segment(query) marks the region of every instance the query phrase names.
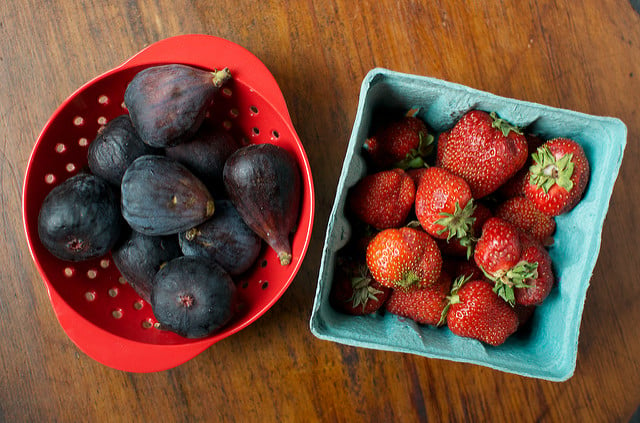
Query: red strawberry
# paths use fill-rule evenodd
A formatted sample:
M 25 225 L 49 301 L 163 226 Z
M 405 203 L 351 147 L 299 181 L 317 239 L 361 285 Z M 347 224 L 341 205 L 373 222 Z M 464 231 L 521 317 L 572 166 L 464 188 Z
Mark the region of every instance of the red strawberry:
M 525 187 L 525 194 L 536 206 L 539 210 L 548 215 L 555 216 L 568 212 L 579 202 L 586 188 L 590 175 L 590 167 L 583 149 L 577 142 L 566 138 L 557 138 L 548 141 L 532 155 L 534 163 L 529 169 L 529 182 Z
M 404 290 L 394 289 L 385 305 L 385 309 L 389 312 L 393 314 L 411 319 L 421 324 L 426 324 L 434 326 L 441 326 L 441 316 L 447 302 L 447 297 L 451 288 L 451 277 L 445 272 L 441 272 L 440 276 L 434 284 L 428 287 Z
M 424 122 L 411 114 L 418 111 L 413 110 L 401 119 L 391 122 L 365 141 L 363 147 L 371 161 L 377 168 L 384 169 L 391 167 L 397 167 L 405 169 L 424 167 L 424 159 L 432 152 L 434 138 L 430 135 Z
M 481 235 L 475 247 L 474 254 L 474 259 L 476 263 L 484 272 L 490 276 L 501 276 L 518 264 L 522 251 L 518 229 L 513 225 L 500 218 L 492 217 L 487 220 L 483 226 Z
M 459 336 L 476 339 L 493 346 L 501 345 L 518 329 L 519 323 L 518 316 L 512 307 L 500 298 L 493 290 L 492 284 L 484 280 L 474 280 L 468 281 L 464 278 L 460 278 L 455 281 L 448 303 L 443 314 L 450 331 Z
M 508 180 L 525 164 L 527 157 L 527 142 L 521 131 L 495 114 L 482 111 L 474 110 L 465 114 L 450 131 L 444 143 L 438 143 L 438 151 L 437 156 L 442 167 L 466 180 L 471 189 L 474 199 L 479 199 L 495 191 Z
M 474 220 L 472 216 L 475 209 L 469 185 L 461 178 L 444 169 L 437 167 L 430 167 L 424 172 L 417 188 L 415 203 L 415 210 L 418 220 L 425 231 L 435 238 L 451 240 L 456 239 L 466 247 L 471 248 L 471 227 Z
M 531 164 L 533 164 L 532 154 L 536 152 L 539 147 L 543 145 L 545 141 L 541 138 L 532 134 L 524 134 L 527 141 L 528 158 L 525 164 L 517 173 L 498 189 L 499 193 L 505 198 L 508 198 L 525 195 L 525 187 L 529 180 L 529 168 Z
M 526 279 L 522 282 L 528 287 L 514 288 L 515 294 L 515 303 L 525 306 L 531 306 L 540 305 L 548 296 L 554 284 L 555 279 L 552 268 L 552 263 L 549 254 L 542 244 L 536 240 L 526 235 L 521 233 L 521 243 L 523 248 L 523 252 L 521 256 L 521 263 L 536 263 L 537 266 L 532 277 Z
M 345 313 L 353 315 L 364 315 L 372 313 L 376 311 L 382 307 L 391 293 L 391 289 L 383 286 L 374 280 L 364 263 L 358 263 L 352 259 L 340 260 L 336 268 L 333 283 L 330 294 L 330 302 L 334 308 Z
M 556 223 L 553 217 L 546 215 L 537 209 L 535 205 L 527 197 L 515 197 L 507 200 L 498 206 L 494 215 L 511 223 L 522 231 L 532 236 L 544 245 L 553 245 L 553 237 L 556 227 Z
M 480 235 L 483 224 L 488 219 L 494 215 L 489 208 L 480 203 L 476 203 L 472 217 L 474 220 L 470 232 L 471 247 L 475 246 L 475 243 Z M 460 257 L 465 257 L 469 258 L 473 248 L 461 244 L 461 239 L 452 239 L 448 240 L 443 240 L 437 239 L 436 241 L 442 253 L 443 254 Z
M 430 286 L 439 278 L 442 265 L 442 256 L 434 240 L 425 232 L 419 229 L 410 227 L 403 227 L 398 229 L 394 228 L 384 230 L 377 234 L 369 244 L 366 254 L 366 262 L 375 280 L 385 286 L 398 289 Z
M 523 327 L 531 318 L 535 312 L 536 306 L 524 306 L 517 303 L 513 308 L 516 313 L 518 317 L 519 324 L 518 325 L 519 328 Z
M 393 169 L 368 175 L 361 179 L 352 189 L 349 194 L 349 206 L 352 212 L 361 220 L 379 230 L 389 228 L 402 226 L 413 206 L 415 198 L 415 186 L 411 177 L 403 169 Z

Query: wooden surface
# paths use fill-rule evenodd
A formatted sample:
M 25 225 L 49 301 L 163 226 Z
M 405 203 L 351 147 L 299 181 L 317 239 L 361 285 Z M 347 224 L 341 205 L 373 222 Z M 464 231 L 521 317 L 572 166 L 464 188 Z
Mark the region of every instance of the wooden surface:
M 179 0 L 24 0 L 0 2 L 0 168 L 2 216 L 0 264 L 0 421 L 162 421 L 313 422 L 516 421 L 627 421 L 640 402 L 640 306 L 640 263 L 637 247 L 640 198 L 639 171 L 640 17 L 626 0 L 486 2 L 424 1 L 306 1 L 302 2 Z M 315 226 L 310 248 L 297 278 L 278 303 L 257 322 L 178 368 L 155 374 L 127 374 L 98 364 L 76 348 L 57 323 L 43 284 L 29 255 L 20 216 L 22 181 L 30 151 L 44 123 L 59 104 L 85 81 L 115 66 L 149 44 L 166 37 L 188 33 L 206 33 L 226 38 L 248 48 L 269 67 L 282 88 L 295 126 L 310 158 L 316 189 Z M 576 373 L 568 382 L 557 383 L 525 378 L 480 367 L 393 353 L 352 348 L 316 339 L 308 329 L 327 221 L 355 114 L 361 80 L 375 66 L 449 80 L 502 95 L 593 114 L 620 117 L 628 126 L 628 143 L 604 227 L 601 251 L 591 282 L 583 315 Z

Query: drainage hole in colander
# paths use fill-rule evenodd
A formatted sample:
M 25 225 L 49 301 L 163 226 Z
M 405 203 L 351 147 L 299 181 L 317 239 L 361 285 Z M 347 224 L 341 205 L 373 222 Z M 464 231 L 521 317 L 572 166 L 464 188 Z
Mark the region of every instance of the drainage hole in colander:
M 89 279 L 94 279 L 96 278 L 98 273 L 97 270 L 93 269 L 89 269 L 86 274 Z
M 141 325 L 143 329 L 149 329 L 153 327 L 154 326 L 152 321 L 150 319 L 148 320 L 143 320 Z
M 252 115 L 258 114 L 259 112 L 258 108 L 257 107 L 252 105 L 249 109 L 250 109 Z
M 58 153 L 64 153 L 66 150 L 66 148 L 65 144 L 61 143 L 57 143 L 55 147 L 55 151 Z
M 117 287 L 113 287 L 108 290 L 108 295 L 113 298 L 117 296 L 119 292 L 118 288 Z
M 118 280 L 119 283 L 123 285 L 126 285 L 128 283 L 126 279 L 124 277 L 120 276 Z
M 276 140 L 279 139 L 280 135 L 278 131 L 277 130 L 273 130 L 271 134 L 272 136 L 272 140 Z
M 73 163 L 68 163 L 65 168 L 66 168 L 67 172 L 71 173 L 75 171 L 76 169 L 76 165 Z
M 104 269 L 108 268 L 110 264 L 110 261 L 107 259 L 102 259 L 100 262 L 100 267 L 102 267 Z
M 222 125 L 226 130 L 230 130 L 232 127 L 232 125 L 231 121 L 227 120 L 225 120 Z
M 64 270 L 64 275 L 67 277 L 72 277 L 74 275 L 75 271 L 72 267 L 66 267 Z
M 263 290 L 267 288 L 268 286 L 268 281 L 261 281 L 261 287 Z
M 222 94 L 227 97 L 231 97 L 233 93 L 231 89 L 227 87 L 226 87 L 222 89 Z
M 83 137 L 78 140 L 78 144 L 80 147 L 84 147 L 88 146 L 89 142 L 87 138 Z
M 98 103 L 103 105 L 107 105 L 109 103 L 109 99 L 108 96 L 103 94 L 98 97 Z
M 49 184 L 53 184 L 56 180 L 55 176 L 52 174 L 47 174 L 44 179 L 45 183 Z
M 245 281 L 241 284 L 241 288 L 246 289 L 248 287 L 249 283 L 246 281 Z
M 265 259 L 261 262 L 260 266 L 263 268 L 265 268 L 266 267 L 268 263 L 266 259 Z
M 96 293 L 93 291 L 89 291 L 85 293 L 85 299 L 90 302 L 94 301 L 96 298 Z
M 84 123 L 84 118 L 80 116 L 76 116 L 73 121 L 73 124 L 76 126 L 82 126 Z
M 125 110 L 129 110 L 128 109 L 124 101 L 121 103 L 121 108 Z
M 136 310 L 141 310 L 144 306 L 144 304 L 142 300 L 138 300 L 133 303 L 133 308 Z
M 107 121 L 107 118 L 103 116 L 101 116 L 97 119 L 97 123 L 100 125 L 106 125 Z
M 116 319 L 119 319 L 123 317 L 123 311 L 120 309 L 116 309 L 112 311 L 112 317 Z
M 229 111 L 229 115 L 233 118 L 237 118 L 239 115 L 239 110 L 236 108 L 231 108 Z
M 252 129 L 252 134 L 253 136 L 257 136 L 261 133 L 260 132 L 259 128 L 255 127 L 253 128 Z

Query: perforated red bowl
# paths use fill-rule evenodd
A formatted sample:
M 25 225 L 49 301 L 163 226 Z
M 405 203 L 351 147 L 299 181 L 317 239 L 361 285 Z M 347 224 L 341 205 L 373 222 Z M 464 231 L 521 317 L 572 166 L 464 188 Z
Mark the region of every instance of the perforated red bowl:
M 314 211 L 314 191 L 311 171 L 305 151 L 293 127 L 284 98 L 275 80 L 264 64 L 246 49 L 227 40 L 207 35 L 187 35 L 169 38 L 151 45 L 118 67 L 86 83 L 61 104 L 45 125 L 33 149 L 26 171 L 23 189 L 23 221 L 31 254 L 44 282 L 56 316 L 67 335 L 87 355 L 109 367 L 132 372 L 151 372 L 172 368 L 194 357 L 216 342 L 241 330 L 263 315 L 282 295 L 294 279 L 307 250 L 312 230 Z M 169 63 L 180 63 L 211 70 L 228 67 L 234 79 L 220 91 L 209 115 L 212 119 L 248 143 L 274 143 L 288 150 L 299 164 L 303 180 L 301 211 L 296 231 L 292 237 L 293 259 L 289 266 L 281 266 L 273 250 L 265 246 L 254 268 L 237 280 L 241 303 L 237 317 L 221 331 L 204 339 L 189 339 L 155 328 L 156 321 L 149 304 L 140 299 L 115 267 L 110 255 L 84 262 L 74 263 L 59 260 L 45 250 L 38 237 L 37 224 L 39 209 L 45 197 L 53 187 L 80 171 L 87 165 L 87 149 L 100 127 L 113 118 L 127 112 L 123 102 L 126 87 L 135 74 L 146 67 Z

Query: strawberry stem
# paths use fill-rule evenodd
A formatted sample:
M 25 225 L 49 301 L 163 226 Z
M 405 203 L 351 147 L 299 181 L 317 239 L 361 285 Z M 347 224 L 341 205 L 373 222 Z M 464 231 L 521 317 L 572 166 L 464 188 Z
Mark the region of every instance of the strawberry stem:
M 436 220 L 434 223 L 443 226 L 437 233 L 442 234 L 446 232 L 447 236 L 447 242 L 452 238 L 458 239 L 461 245 L 467 248 L 467 257 L 470 257 L 473 247 L 473 242 L 471 230 L 472 226 L 475 221 L 473 214 L 476 207 L 471 198 L 463 209 L 457 201 L 453 213 L 440 213 L 441 218 Z
M 556 159 L 547 146 L 541 146 L 536 152 L 532 154 L 533 164 L 529 169 L 529 182 L 534 185 L 543 189 L 546 194 L 556 184 L 565 189 L 568 193 L 573 187 L 573 183 L 571 179 L 574 170 L 573 153 L 568 153 L 557 159 Z
M 410 169 L 414 169 L 424 167 L 428 167 L 424 159 L 431 155 L 434 149 L 434 142 L 435 138 L 430 134 L 426 134 L 421 131 L 419 134 L 419 143 L 416 149 L 411 149 L 406 155 L 404 159 L 396 163 L 395 166 L 405 170 Z
M 490 112 L 490 116 L 493 120 L 492 127 L 498 129 L 502 132 L 505 137 L 507 137 L 511 131 L 521 135 L 523 134 L 522 130 L 518 127 L 513 125 L 507 121 L 503 119 L 499 118 L 496 112 Z
M 470 280 L 471 276 L 469 275 L 461 275 L 454 280 L 450 294 L 446 297 L 447 303 L 443 309 L 439 320 L 436 326 L 441 326 L 446 322 L 449 309 L 452 304 L 457 304 L 461 302 L 458 292 L 463 285 Z

